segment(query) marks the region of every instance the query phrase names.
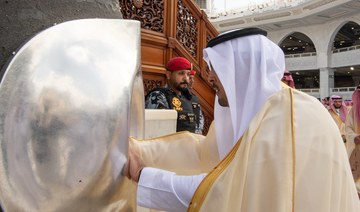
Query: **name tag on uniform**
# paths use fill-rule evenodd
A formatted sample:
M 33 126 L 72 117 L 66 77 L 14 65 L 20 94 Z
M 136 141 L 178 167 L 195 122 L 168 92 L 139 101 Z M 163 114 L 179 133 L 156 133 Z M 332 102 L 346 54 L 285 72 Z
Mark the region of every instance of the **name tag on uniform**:
M 191 123 L 195 121 L 195 115 L 193 114 L 188 114 L 190 124 Z
M 184 114 L 180 114 L 179 116 L 179 120 L 186 120 L 186 115 Z

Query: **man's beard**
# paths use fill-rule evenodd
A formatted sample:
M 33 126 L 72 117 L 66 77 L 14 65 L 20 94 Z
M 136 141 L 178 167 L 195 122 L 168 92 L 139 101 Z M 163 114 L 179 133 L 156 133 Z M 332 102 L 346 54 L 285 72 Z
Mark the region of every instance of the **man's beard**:
M 186 92 L 188 90 L 188 83 L 184 82 L 182 83 L 181 83 L 175 88 L 181 92 Z M 187 86 L 182 87 L 182 85 L 187 85 Z

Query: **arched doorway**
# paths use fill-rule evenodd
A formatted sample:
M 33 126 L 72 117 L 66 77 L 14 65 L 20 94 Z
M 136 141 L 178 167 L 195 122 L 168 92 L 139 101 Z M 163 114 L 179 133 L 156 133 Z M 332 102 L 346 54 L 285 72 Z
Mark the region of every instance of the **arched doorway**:
M 351 21 L 347 23 L 342 27 L 340 29 L 336 35 L 333 42 L 333 52 L 338 52 L 335 50 L 338 50 L 349 47 L 354 46 L 360 45 L 360 26 L 356 23 Z
M 298 59 L 311 56 L 316 56 L 316 49 L 314 44 L 310 38 L 306 35 L 300 32 L 293 32 L 284 38 L 279 45 L 284 53 L 286 58 L 293 59 Z M 300 66 L 299 69 L 291 70 L 290 71 L 294 80 L 295 86 L 298 89 L 312 89 L 316 88 L 318 93 L 319 83 L 319 70 L 302 70 Z
M 306 35 L 302 33 L 298 32 L 294 32 L 286 37 L 279 45 L 283 51 L 285 55 L 296 54 L 311 53 L 315 53 L 316 49 L 314 44 L 310 38 Z
M 343 53 L 354 50 L 360 49 L 360 25 L 352 21 L 349 21 L 341 27 L 335 36 L 332 45 L 332 50 L 332 54 Z M 337 67 L 334 73 L 334 83 L 335 87 L 354 87 L 358 85 L 360 81 L 360 65 L 356 64 L 353 64 L 349 66 Z

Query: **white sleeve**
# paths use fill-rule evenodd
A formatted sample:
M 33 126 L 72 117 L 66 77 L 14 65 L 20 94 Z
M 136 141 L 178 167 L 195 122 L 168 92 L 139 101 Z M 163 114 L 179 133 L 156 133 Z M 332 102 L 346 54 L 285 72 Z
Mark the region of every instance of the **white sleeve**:
M 179 176 L 172 172 L 154 168 L 147 167 L 142 170 L 139 181 L 138 185 L 137 196 L 137 203 L 139 206 L 161 210 L 170 211 L 186 211 L 193 195 L 198 186 L 203 179 L 207 174 L 203 174 L 191 176 Z

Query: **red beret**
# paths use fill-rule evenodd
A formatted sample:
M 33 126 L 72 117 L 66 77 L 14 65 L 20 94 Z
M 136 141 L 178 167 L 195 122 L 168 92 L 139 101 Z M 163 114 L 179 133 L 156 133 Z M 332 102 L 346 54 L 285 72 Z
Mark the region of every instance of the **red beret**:
M 190 72 L 190 76 L 191 74 L 192 76 L 196 74 L 196 71 L 195 70 L 191 70 Z
M 167 64 L 167 69 L 172 72 L 175 71 L 186 70 L 190 70 L 192 67 L 191 63 L 185 58 L 183 57 L 175 57 L 171 59 L 170 59 Z

